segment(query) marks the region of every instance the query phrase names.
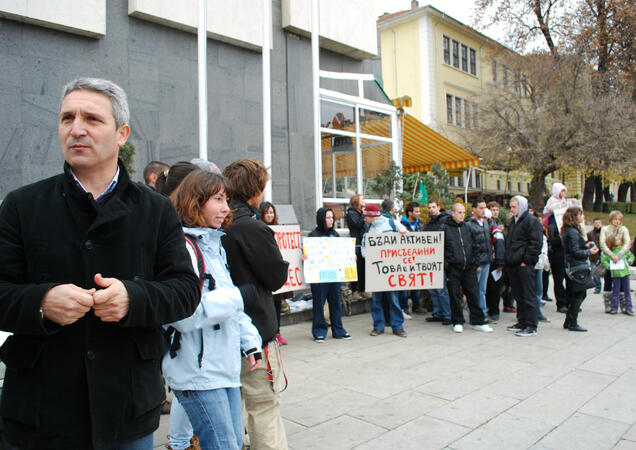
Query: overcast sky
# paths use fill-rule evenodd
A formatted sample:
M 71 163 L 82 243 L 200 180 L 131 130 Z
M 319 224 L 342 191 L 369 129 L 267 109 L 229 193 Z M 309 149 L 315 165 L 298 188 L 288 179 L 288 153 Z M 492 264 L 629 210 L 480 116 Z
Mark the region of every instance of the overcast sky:
M 456 19 L 463 23 L 472 27 L 474 18 L 474 0 L 419 0 L 419 6 L 423 6 L 430 5 Z M 392 13 L 411 8 L 411 0 L 374 0 L 376 16 L 379 16 L 386 12 Z M 487 30 L 478 30 L 486 35 L 502 42 L 503 35 L 498 29 L 491 29 Z

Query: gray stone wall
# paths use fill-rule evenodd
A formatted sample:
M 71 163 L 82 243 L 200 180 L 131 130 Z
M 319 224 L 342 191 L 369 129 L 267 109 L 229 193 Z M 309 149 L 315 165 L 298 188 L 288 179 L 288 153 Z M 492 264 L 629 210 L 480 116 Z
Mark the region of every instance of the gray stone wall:
M 0 121 L 0 199 L 12 189 L 61 172 L 63 160 L 57 135 L 57 123 L 61 88 L 67 81 L 80 76 L 93 76 L 111 79 L 122 86 L 129 95 L 131 114 L 131 141 L 136 148 L 133 179 L 141 180 L 143 167 L 151 160 L 160 160 L 170 163 L 198 156 L 197 55 L 196 35 L 127 16 L 127 0 L 109 0 L 107 7 L 107 34 L 98 40 L 0 18 Z M 281 29 L 280 1 L 275 0 L 273 6 L 273 50 L 271 55 L 272 141 L 272 182 L 274 203 L 292 203 L 304 229 L 314 227 L 314 204 L 315 200 L 312 125 L 311 45 L 309 40 L 288 33 Z M 239 158 L 252 157 L 262 159 L 262 108 L 261 53 L 208 39 L 209 159 L 222 167 Z M 378 61 L 361 62 L 324 50 L 321 54 L 321 68 L 328 70 L 368 73 L 380 71 Z

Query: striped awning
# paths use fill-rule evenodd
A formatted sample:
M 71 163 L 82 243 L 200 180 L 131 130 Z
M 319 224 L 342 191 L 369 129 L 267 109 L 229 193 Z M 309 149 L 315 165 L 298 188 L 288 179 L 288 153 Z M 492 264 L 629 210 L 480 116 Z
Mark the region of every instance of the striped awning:
M 480 165 L 478 157 L 470 153 L 424 124 L 411 115 L 404 114 L 400 118 L 400 127 L 403 134 L 402 146 L 403 150 L 402 157 L 403 173 L 425 172 L 431 170 L 432 165 L 439 162 L 442 167 L 450 171 Z

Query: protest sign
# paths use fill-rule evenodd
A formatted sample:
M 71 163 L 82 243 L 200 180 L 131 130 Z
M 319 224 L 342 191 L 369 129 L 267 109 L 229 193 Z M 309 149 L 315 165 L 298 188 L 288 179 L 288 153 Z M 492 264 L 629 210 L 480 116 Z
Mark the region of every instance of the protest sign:
M 558 203 L 560 204 L 553 205 L 552 210 L 558 227 L 559 233 L 562 227 L 562 218 L 566 210 L 570 207 L 577 207 L 582 209 L 582 203 L 580 199 L 576 199 L 565 199 L 563 203 Z
M 366 291 L 371 292 L 422 289 L 441 289 L 444 285 L 444 239 L 443 232 L 410 232 L 403 235 L 396 233 L 373 233 L 365 235 L 366 257 L 365 256 Z
M 309 237 L 303 239 L 303 245 L 307 258 L 304 264 L 304 274 L 306 283 L 345 282 L 357 281 L 357 276 L 355 250 L 355 238 L 317 237 Z
M 284 261 L 289 262 L 288 278 L 284 285 L 278 290 L 273 293 L 275 294 L 282 293 L 306 288 L 303 275 L 302 266 L 302 252 L 300 227 L 296 225 L 269 226 L 274 232 L 276 241 Z

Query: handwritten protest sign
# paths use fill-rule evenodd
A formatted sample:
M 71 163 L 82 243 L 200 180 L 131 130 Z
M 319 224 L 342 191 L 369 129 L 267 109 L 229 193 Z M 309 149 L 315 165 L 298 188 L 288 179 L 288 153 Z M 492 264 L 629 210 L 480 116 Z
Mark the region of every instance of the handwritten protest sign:
M 565 212 L 569 207 L 577 207 L 582 209 L 582 203 L 580 199 L 565 199 L 564 202 L 553 206 L 552 209 L 558 227 L 559 233 L 562 227 L 562 219 Z
M 443 288 L 444 242 L 443 232 L 411 232 L 403 235 L 396 233 L 371 233 L 365 235 L 366 255 L 365 261 L 366 291 L 371 292 L 422 289 L 438 289 Z
M 304 278 L 302 268 L 302 252 L 300 227 L 297 225 L 286 225 L 282 226 L 269 226 L 275 232 L 275 238 L 282 256 L 284 260 L 289 262 L 288 278 L 284 285 L 278 290 L 273 293 L 275 294 L 304 289 L 306 286 L 304 282 Z
M 309 237 L 303 239 L 303 243 L 307 257 L 304 266 L 304 270 L 305 282 L 310 283 L 343 282 L 357 281 L 357 275 L 355 253 L 355 238 L 317 237 Z

